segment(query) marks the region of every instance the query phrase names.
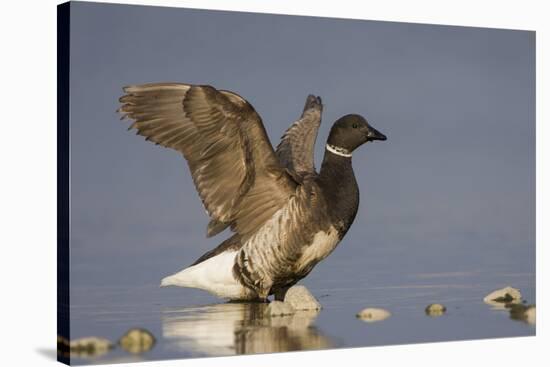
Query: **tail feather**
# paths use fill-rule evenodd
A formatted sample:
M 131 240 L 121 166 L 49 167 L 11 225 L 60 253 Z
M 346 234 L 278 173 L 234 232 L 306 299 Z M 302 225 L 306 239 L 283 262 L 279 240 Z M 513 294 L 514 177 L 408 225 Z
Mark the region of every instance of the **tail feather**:
M 233 299 L 247 299 L 257 297 L 254 293 L 244 287 L 233 275 L 233 268 L 236 252 L 234 251 L 226 251 L 197 264 L 189 267 L 181 271 L 166 277 L 161 280 L 160 287 L 174 286 L 203 289 L 219 297 Z
M 189 267 L 179 272 L 166 277 L 161 280 L 160 287 L 175 286 L 184 287 L 192 287 L 190 288 L 198 287 L 196 283 L 193 278 L 193 267 Z
M 161 287 L 175 286 L 178 285 L 173 275 L 172 276 L 168 276 L 162 279 L 160 284 L 160 288 Z

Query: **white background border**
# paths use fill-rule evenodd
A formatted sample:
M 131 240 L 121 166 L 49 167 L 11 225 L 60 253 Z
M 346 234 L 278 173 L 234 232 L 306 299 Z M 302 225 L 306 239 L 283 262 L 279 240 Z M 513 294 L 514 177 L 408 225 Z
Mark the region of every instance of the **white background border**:
M 2 2 L 0 28 L 1 101 L 0 142 L 0 213 L 1 329 L 0 334 L 2 350 L 0 357 L 2 366 L 31 366 L 54 365 L 56 333 L 56 38 L 56 0 Z M 548 296 L 541 291 L 548 274 L 543 268 L 544 245 L 548 243 L 548 230 L 542 226 L 548 222 L 548 190 L 541 189 L 549 186 L 547 157 L 548 125 L 543 110 L 544 91 L 548 84 L 548 74 L 542 70 L 544 63 L 548 65 L 548 21 L 543 14 L 548 14 L 542 1 L 481 1 L 461 0 L 457 1 L 417 0 L 360 1 L 260 0 L 183 0 L 179 1 L 117 1 L 126 3 L 333 17 L 537 30 L 537 332 L 537 337 L 333 350 L 329 351 L 288 353 L 251 356 L 153 362 L 146 365 L 173 366 L 223 366 L 320 365 L 355 365 L 460 366 L 492 364 L 519 365 L 540 365 L 539 360 L 549 360 L 543 348 L 549 345 L 547 324 L 543 307 L 548 304 Z

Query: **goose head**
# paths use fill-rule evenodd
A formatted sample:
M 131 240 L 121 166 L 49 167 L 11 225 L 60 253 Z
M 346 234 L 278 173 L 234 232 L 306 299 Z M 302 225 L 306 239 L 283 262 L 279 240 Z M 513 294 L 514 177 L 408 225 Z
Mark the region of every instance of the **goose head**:
M 334 149 L 339 150 L 345 154 L 349 154 L 365 143 L 377 140 L 383 141 L 387 139 L 385 135 L 381 133 L 369 124 L 365 118 L 357 114 L 348 114 L 338 119 L 333 125 L 331 129 L 327 143 L 330 146 Z

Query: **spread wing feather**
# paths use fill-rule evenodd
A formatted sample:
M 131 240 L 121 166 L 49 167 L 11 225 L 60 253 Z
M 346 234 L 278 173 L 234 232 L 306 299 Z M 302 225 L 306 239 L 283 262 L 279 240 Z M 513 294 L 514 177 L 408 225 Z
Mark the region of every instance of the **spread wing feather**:
M 314 163 L 314 149 L 319 127 L 321 122 L 322 106 L 320 97 L 309 95 L 306 102 L 301 118 L 292 124 L 286 131 L 282 137 L 276 151 L 278 157 L 281 164 L 289 170 L 294 175 L 299 177 L 305 174 L 316 174 Z
M 119 112 L 134 121 L 129 129 L 136 129 L 138 134 L 157 144 L 181 152 L 186 159 L 199 195 L 211 219 L 208 229 L 208 236 L 217 234 L 228 226 L 245 238 L 258 228 L 285 203 L 294 191 L 296 185 L 280 165 L 268 139 L 260 117 L 249 103 L 235 93 L 216 89 L 210 86 L 201 86 L 176 83 L 156 83 L 124 87 L 125 95 L 120 98 L 121 105 Z

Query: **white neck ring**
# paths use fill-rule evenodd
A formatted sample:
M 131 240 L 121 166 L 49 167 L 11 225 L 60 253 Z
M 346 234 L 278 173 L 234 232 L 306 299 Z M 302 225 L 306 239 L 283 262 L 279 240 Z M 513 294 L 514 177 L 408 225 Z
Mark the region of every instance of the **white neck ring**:
M 339 156 L 350 158 L 352 155 L 347 149 L 331 145 L 332 144 L 326 144 L 326 149 L 330 152 Z

